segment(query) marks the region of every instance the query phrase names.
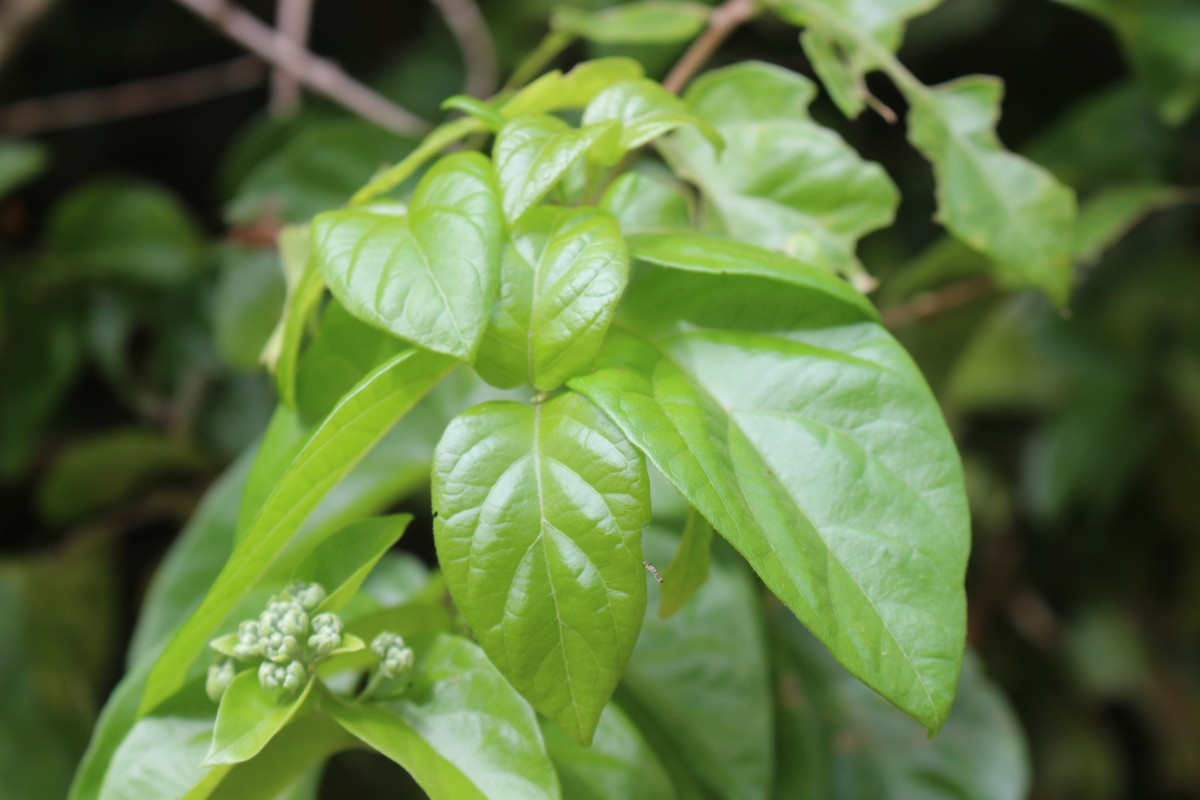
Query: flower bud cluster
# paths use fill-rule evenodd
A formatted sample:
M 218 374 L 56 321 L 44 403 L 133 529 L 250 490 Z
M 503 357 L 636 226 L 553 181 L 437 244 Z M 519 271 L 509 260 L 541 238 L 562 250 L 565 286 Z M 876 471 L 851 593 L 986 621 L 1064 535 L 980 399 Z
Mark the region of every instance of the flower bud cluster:
M 210 667 L 206 687 L 210 697 L 217 701 L 240 670 L 252 665 L 241 665 L 236 662 L 259 662 L 258 677 L 263 688 L 296 691 L 304 686 L 317 663 L 334 653 L 344 643 L 343 623 L 335 613 L 322 613 L 309 617 L 327 596 L 320 584 L 296 582 L 287 586 L 282 593 L 273 597 L 256 619 L 243 621 L 239 626 L 233 644 L 223 652 L 232 653 L 233 658 L 221 658 Z
M 386 679 L 393 680 L 405 677 L 412 668 L 414 661 L 413 651 L 405 645 L 403 638 L 396 633 L 384 632 L 376 636 L 371 644 L 371 648 L 379 660 L 379 672 Z

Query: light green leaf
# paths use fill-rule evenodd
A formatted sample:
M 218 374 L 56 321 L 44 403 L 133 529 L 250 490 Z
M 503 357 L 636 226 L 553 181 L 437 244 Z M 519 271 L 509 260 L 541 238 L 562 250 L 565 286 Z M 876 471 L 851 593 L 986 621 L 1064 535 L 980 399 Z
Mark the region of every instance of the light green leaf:
M 653 751 L 647 744 L 634 724 L 615 704 L 611 703 L 603 710 L 591 747 L 584 747 L 571 740 L 554 725 L 543 720 L 541 726 L 547 749 L 559 775 L 564 796 L 573 800 L 674 800 L 676 795 L 670 780 Z
M 223 767 L 215 771 L 200 765 L 212 737 L 213 719 L 183 716 L 146 717 L 137 723 L 114 753 L 111 766 L 102 786 L 95 796 L 101 800 L 178 800 L 197 790 L 201 797 L 222 778 Z
M 413 641 L 416 657 L 409 689 L 401 696 L 382 703 L 353 703 L 325 693 L 321 698 L 322 710 L 354 735 L 406 769 L 432 800 L 508 800 L 518 798 L 554 800 L 560 797 L 558 781 L 546 752 L 534 713 L 473 643 L 458 637 L 439 635 Z
M 294 692 L 281 689 L 270 690 L 262 687 L 255 669 L 248 669 L 237 676 L 221 698 L 210 748 L 203 762 L 204 766 L 239 763 L 250 759 L 262 750 L 272 738 L 288 724 L 308 698 L 314 683 L 311 677 L 300 692 Z
M 353 195 L 348 205 L 355 206 L 365 204 L 393 190 L 413 175 L 430 159 L 454 143 L 474 133 L 487 129 L 477 118 L 462 118 L 442 125 L 430 132 L 422 142 L 399 163 L 383 171 Z M 336 204 L 330 203 L 325 208 Z
M 629 691 L 689 771 L 716 796 L 730 800 L 764 800 L 769 796 L 774 762 L 772 710 L 773 696 L 759 601 L 753 579 L 735 556 L 726 550 L 726 558 L 714 560 L 712 574 L 686 607 L 666 621 L 650 605 L 642 634 L 623 678 L 622 691 Z M 677 541 L 662 529 L 652 526 L 645 531 L 646 557 L 665 562 Z M 647 574 L 652 594 L 656 585 Z
M 868 316 L 877 316 L 874 307 L 866 297 L 845 282 L 831 275 L 827 271 L 796 259 L 751 245 L 690 231 L 678 231 L 669 233 L 640 233 L 627 237 L 631 254 L 635 259 L 674 269 L 723 275 L 757 276 L 785 282 L 825 295 L 829 302 L 849 306 Z
M 569 7 L 557 8 L 551 18 L 552 28 L 595 42 L 605 44 L 648 44 L 681 42 L 694 38 L 706 25 L 712 9 L 700 3 L 675 0 L 644 0 L 590 12 Z
M 521 115 L 542 113 L 574 108 L 583 108 L 599 93 L 616 82 L 641 78 L 644 72 L 640 64 L 631 58 L 611 57 L 581 63 L 564 75 L 559 69 L 546 73 L 518 92 L 504 104 L 500 111 L 510 119 Z
M 245 800 L 256 797 L 272 798 L 276 800 L 294 800 L 293 795 L 283 793 L 324 761 L 333 754 L 360 746 L 359 742 L 333 721 L 320 714 L 309 714 L 295 719 L 274 737 L 252 760 L 232 766 L 211 795 L 212 800 Z
M 594 148 L 609 149 L 608 140 L 616 138 L 620 126 L 611 122 L 574 129 L 560 119 L 546 115 L 523 115 L 510 120 L 498 134 L 493 152 L 505 216 L 513 224 L 557 184 L 574 164 Z
M 208 461 L 185 443 L 149 430 L 131 428 L 111 430 L 75 444 L 58 457 L 38 488 L 37 503 L 40 516 L 50 524 L 63 525 L 77 521 L 129 498 L 166 478 L 202 474 L 208 467 Z
M 1136 74 L 1156 97 L 1161 117 L 1173 126 L 1186 121 L 1200 104 L 1200 51 L 1195 44 L 1200 38 L 1200 7 L 1192 0 L 1056 0 L 1063 4 L 1091 14 L 1107 22 L 1121 41 Z
M 249 591 L 266 572 L 320 501 L 397 421 L 453 367 L 451 359 L 411 349 L 380 366 L 348 393 L 314 432 L 279 481 L 202 602 L 167 645 L 148 680 L 142 703 L 143 712 L 157 706 L 183 684 L 188 669 L 242 595 Z
M 329 592 L 317 611 L 338 611 L 352 599 L 377 563 L 399 539 L 412 519 L 411 514 L 399 514 L 364 520 L 349 526 L 313 549 L 293 573 L 296 579 L 319 584 Z
M 714 126 L 726 144 L 720 154 L 694 130 L 682 129 L 658 146 L 680 175 L 697 184 L 710 206 L 714 225 L 734 239 L 787 253 L 811 264 L 851 274 L 863 273 L 854 254 L 855 242 L 865 234 L 890 224 L 899 198 L 896 188 L 880 166 L 865 161 L 836 134 L 812 121 L 806 109 L 816 90 L 804 76 L 758 62 L 748 62 L 707 73 L 692 84 L 685 96 L 692 113 Z
M 933 163 L 938 183 L 939 219 L 955 236 L 993 259 L 999 279 L 1010 285 L 1039 287 L 1060 305 L 1067 300 L 1071 281 L 1071 257 L 1075 204 L 1074 193 L 1040 167 L 1003 149 L 993 131 L 998 115 L 1002 88 L 997 80 L 975 76 L 925 90 L 910 90 L 909 140 Z
M 286 284 L 286 294 L 282 312 L 261 355 L 261 361 L 274 373 L 277 390 L 283 405 L 294 409 L 296 405 L 296 370 L 305 331 L 325 289 L 323 277 L 311 255 L 311 238 L 307 226 L 288 226 L 281 231 L 279 237 L 279 252 Z
M 502 400 L 476 406 L 450 424 L 437 448 L 432 479 L 436 545 L 448 588 L 491 660 L 505 677 L 538 709 L 583 745 L 589 743 L 604 705 L 612 693 L 637 638 L 646 601 L 640 543 L 641 528 L 649 516 L 648 479 L 642 457 L 602 413 L 580 396 L 569 392 L 534 407 Z
M 711 567 L 712 526 L 693 509 L 689 509 L 683 532 L 672 560 L 662 572 L 662 581 L 660 585 L 659 617 L 665 619 L 676 614 L 703 585 L 708 579 Z
M 661 230 L 686 229 L 691 227 L 691 200 L 681 189 L 641 172 L 626 172 L 619 177 L 608 187 L 598 206 L 616 217 L 624 234 Z
M 106 180 L 89 183 L 75 190 L 58 204 L 48 224 L 46 249 L 55 269 L 69 275 L 94 278 L 121 278 L 151 284 L 177 286 L 194 276 L 203 265 L 208 253 L 200 228 L 173 195 L 158 187 L 122 180 Z
M 46 169 L 48 159 L 47 149 L 38 142 L 9 139 L 0 141 L 0 199 L 36 177 Z
M 689 113 L 685 103 L 656 82 L 645 78 L 615 83 L 598 94 L 588 105 L 584 111 L 582 122 L 585 126 L 611 121 L 620 123 L 620 147 L 624 150 L 636 149 L 679 127 L 692 126 L 705 137 L 718 152 L 723 144 L 721 136 L 706 122 Z
M 594 374 L 569 382 L 603 409 L 691 503 L 743 554 L 769 587 L 854 674 L 934 731 L 941 726 L 952 702 L 965 637 L 964 569 L 970 537 L 959 457 L 934 399 L 905 352 L 871 315 L 846 305 L 831 306 L 824 294 L 762 279 L 665 271 L 633 283 Z
M 405 217 L 362 210 L 343 210 L 324 213 L 313 220 L 313 251 L 333 295 L 355 316 L 433 351 L 468 360 L 474 357 L 496 294 L 502 231 L 499 198 L 490 163 L 477 153 L 457 153 L 443 158 L 421 179 Z
M 1179 188 L 1160 184 L 1134 184 L 1111 186 L 1091 197 L 1081 206 L 1075 230 L 1073 254 L 1077 261 L 1086 264 L 1096 262 L 1102 254 L 1147 216 L 1157 211 L 1190 201 L 1196 202 L 1197 196 Z
M 615 219 L 599 209 L 569 209 L 546 207 L 533 210 L 514 229 L 501 257 L 501 293 L 479 352 L 476 369 L 489 382 L 502 388 L 529 384 L 541 391 L 552 390 L 588 367 L 600 347 L 628 278 L 629 256 Z
M 777 679 L 780 689 L 779 746 L 794 757 L 781 759 L 776 796 L 802 800 L 822 800 L 833 797 L 849 800 L 940 800 L 950 796 L 977 800 L 1018 800 L 1028 796 L 1030 773 L 1021 727 L 999 691 L 986 680 L 976 657 L 965 660 L 958 698 L 942 732 L 932 739 L 922 735 L 920 728 L 838 667 L 800 625 L 785 612 L 772 615 L 774 637 L 780 642 Z

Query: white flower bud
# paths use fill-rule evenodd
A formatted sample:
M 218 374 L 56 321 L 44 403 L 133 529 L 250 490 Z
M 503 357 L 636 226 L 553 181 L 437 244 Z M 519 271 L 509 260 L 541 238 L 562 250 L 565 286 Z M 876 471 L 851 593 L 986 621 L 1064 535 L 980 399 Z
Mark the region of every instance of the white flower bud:
M 264 689 L 270 690 L 277 689 L 282 685 L 286 675 L 286 669 L 270 662 L 264 662 L 259 666 L 258 676 L 260 684 Z
M 326 597 L 326 593 L 321 585 L 314 583 L 295 582 L 290 584 L 285 588 L 284 595 L 289 597 L 297 603 L 306 611 L 313 611 Z
M 313 635 L 308 638 L 307 643 L 308 647 L 318 657 L 325 657 L 341 646 L 343 638 L 342 634 L 343 625 L 340 619 L 333 613 L 324 613 L 312 618 Z
M 388 679 L 394 679 L 404 677 L 411 669 L 414 662 L 414 655 L 412 650 L 406 646 L 402 637 L 396 634 L 388 632 L 383 632 L 376 636 L 372 642 L 371 648 L 378 658 L 380 663 L 379 670 L 381 675 Z
M 308 678 L 308 674 L 304 665 L 299 661 L 293 661 L 285 667 L 282 685 L 284 689 L 290 692 L 295 692 L 304 686 Z
M 233 647 L 234 656 L 242 660 L 252 660 L 262 656 L 262 643 L 259 623 L 253 619 L 240 623 L 237 635 L 237 640 Z
M 208 668 L 206 684 L 206 693 L 213 702 L 218 702 L 238 674 L 234 661 L 226 658 L 217 661 Z

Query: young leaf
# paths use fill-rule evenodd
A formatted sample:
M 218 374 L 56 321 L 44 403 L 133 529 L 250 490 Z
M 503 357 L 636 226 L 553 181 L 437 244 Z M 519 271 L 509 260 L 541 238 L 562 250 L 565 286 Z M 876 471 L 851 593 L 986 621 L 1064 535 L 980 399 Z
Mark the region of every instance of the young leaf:
M 649 275 L 631 286 L 616 328 L 591 375 L 569 382 L 603 409 L 691 503 L 745 556 L 767 585 L 853 673 L 934 731 L 941 726 L 952 702 L 965 636 L 964 568 L 970 537 L 959 457 L 934 399 L 908 356 L 872 316 L 846 305 L 831 308 L 825 296 L 803 288 L 759 279 L 668 271 Z
M 665 621 L 652 607 L 622 682 L 622 692 L 628 691 L 687 766 L 689 772 L 707 786 L 714 796 L 736 800 L 766 800 L 770 791 L 774 759 L 771 683 L 759 601 L 751 575 L 735 558 L 714 560 L 712 575 L 680 613 Z M 645 530 L 646 555 L 653 560 L 666 561 L 675 543 L 674 537 L 653 525 Z
M 314 255 L 334 296 L 355 316 L 425 348 L 463 360 L 473 359 L 495 297 L 503 229 L 497 188 L 490 163 L 478 153 L 459 153 L 443 158 L 422 178 L 404 217 L 361 210 L 338 210 L 319 215 L 312 223 Z
M 280 480 L 203 600 L 166 646 L 148 680 L 141 707 L 144 712 L 158 705 L 182 685 L 188 669 L 226 616 L 280 556 L 282 550 L 323 497 L 412 406 L 454 367 L 454 362 L 446 357 L 411 349 L 380 366 L 348 394 L 313 433 Z
M 939 219 L 957 237 L 993 259 L 1001 279 L 1013 285 L 1039 287 L 1059 304 L 1065 303 L 1070 289 L 1072 234 L 1075 206 L 1074 193 L 1037 165 L 1004 150 L 995 137 L 994 127 L 999 111 L 1002 85 L 994 79 L 973 76 L 926 90 L 910 92 L 909 140 L 933 163 L 938 182 Z
M 293 579 L 320 584 L 329 594 L 314 613 L 338 611 L 351 600 L 376 564 L 399 539 L 412 519 L 410 513 L 367 519 L 349 526 L 313 549 L 295 571 Z
M 662 582 L 660 586 L 659 617 L 665 619 L 676 614 L 708 579 L 711 566 L 711 547 L 713 532 L 712 526 L 693 509 L 689 509 L 685 526 L 672 560 L 662 572 Z
M 602 44 L 648 44 L 682 42 L 694 38 L 706 25 L 711 9 L 701 3 L 676 0 L 643 0 L 623 5 L 590 12 L 568 7 L 561 7 L 552 15 L 551 24 L 555 29 Z
M 624 234 L 659 230 L 686 229 L 691 227 L 691 200 L 679 188 L 640 172 L 627 172 L 618 177 L 606 191 L 598 206 L 616 217 Z
M 860 237 L 891 222 L 899 198 L 896 188 L 880 166 L 865 161 L 836 134 L 812 121 L 806 110 L 816 91 L 804 76 L 758 62 L 747 62 L 705 74 L 691 85 L 685 96 L 691 112 L 714 127 L 726 144 L 720 153 L 694 130 L 684 128 L 658 146 L 680 175 L 696 183 L 709 203 L 717 226 L 734 239 L 787 253 L 822 268 L 850 273 L 862 272 L 853 251 Z
M 599 93 L 616 82 L 641 78 L 644 73 L 639 62 L 628 58 L 612 57 L 581 63 L 565 75 L 558 69 L 545 74 L 517 93 L 504 104 L 501 110 L 506 117 L 511 118 L 527 114 L 535 114 L 574 108 L 583 108 Z
M 506 800 L 523 797 L 532 800 L 557 800 L 560 796 L 557 777 L 545 750 L 534 713 L 474 644 L 457 636 L 440 635 L 413 642 L 416 658 L 407 692 L 384 703 L 346 701 L 326 692 L 321 698 L 321 709 L 356 737 L 405 768 L 432 800 Z
M 536 209 L 515 227 L 502 255 L 500 296 L 479 352 L 476 370 L 494 386 L 513 387 L 528 383 L 540 391 L 552 390 L 588 367 L 597 353 L 628 278 L 629 259 L 619 227 L 613 218 L 599 209 L 567 209 L 547 207 Z
M 652 749 L 648 746 L 635 725 L 613 702 L 603 710 L 592 745 L 585 748 L 571 740 L 554 725 L 544 721 L 541 726 L 547 749 L 561 779 L 564 797 L 574 800 L 675 800 L 676 795 L 670 780 Z
M 286 726 L 308 698 L 314 683 L 311 676 L 301 691 L 290 691 L 283 689 L 267 689 L 262 686 L 255 669 L 248 669 L 236 677 L 222 696 L 217 715 L 210 748 L 203 762 L 204 767 L 247 761 L 261 751 L 274 736 Z
M 721 137 L 710 125 L 690 113 L 685 103 L 656 82 L 646 79 L 617 82 L 597 95 L 584 110 L 582 122 L 585 126 L 610 121 L 620 122 L 620 147 L 625 151 L 636 149 L 681 126 L 692 126 L 704 136 L 718 152 L 723 144 Z
M 279 236 L 279 250 L 287 286 L 287 293 L 282 313 L 262 354 L 262 361 L 275 375 L 277 391 L 283 404 L 294 410 L 296 403 L 296 369 L 305 330 L 314 311 L 324 292 L 325 287 L 323 276 L 310 256 L 312 244 L 307 226 L 290 226 L 283 229 Z
M 637 638 L 646 602 L 640 539 L 649 511 L 648 478 L 642 457 L 603 414 L 579 395 L 568 393 L 532 407 L 508 401 L 487 402 L 463 414 L 448 426 L 435 455 L 432 492 L 435 511 L 435 541 L 448 588 L 485 650 L 504 676 L 538 709 L 583 745 L 589 743 L 601 712 L 616 684 Z
M 493 153 L 505 216 L 510 223 L 514 223 L 557 184 L 573 165 L 594 147 L 608 148 L 606 140 L 617 135 L 618 126 L 613 121 L 574 129 L 558 118 L 547 115 L 524 115 L 512 119 L 498 133 Z

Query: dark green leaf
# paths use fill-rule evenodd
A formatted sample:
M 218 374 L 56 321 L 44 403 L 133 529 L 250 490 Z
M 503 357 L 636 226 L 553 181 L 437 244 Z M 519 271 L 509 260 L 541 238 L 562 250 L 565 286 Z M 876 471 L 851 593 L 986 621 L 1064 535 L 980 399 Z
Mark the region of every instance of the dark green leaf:
M 640 454 L 597 409 L 580 396 L 570 392 L 533 407 L 512 402 L 492 402 L 475 407 L 452 422 L 438 446 L 433 473 L 436 545 L 449 590 L 493 663 L 534 706 L 578 741 L 587 744 L 635 643 L 646 603 L 640 543 L 641 528 L 649 516 L 648 480 Z
M 544 722 L 541 726 L 547 749 L 560 777 L 564 796 L 573 800 L 673 800 L 676 796 L 669 778 L 634 724 L 615 704 L 610 703 L 601 715 L 593 743 L 586 748 L 571 740 L 554 725 Z
M 276 253 L 268 249 L 230 246 L 220 250 L 220 265 L 214 299 L 214 324 L 217 349 L 226 364 L 239 369 L 252 369 L 256 367 L 283 308 L 288 290 L 280 270 Z

